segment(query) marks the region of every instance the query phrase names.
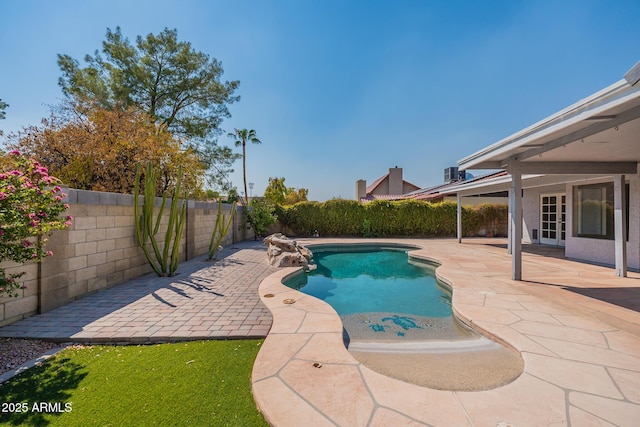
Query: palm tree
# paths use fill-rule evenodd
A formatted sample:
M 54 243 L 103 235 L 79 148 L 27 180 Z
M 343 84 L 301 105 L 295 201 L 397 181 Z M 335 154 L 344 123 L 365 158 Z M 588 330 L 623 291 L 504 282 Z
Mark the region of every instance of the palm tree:
M 246 168 L 246 143 L 249 142 L 256 144 L 260 144 L 261 142 L 256 136 L 255 130 L 239 129 L 234 128 L 234 133 L 228 133 L 228 137 L 236 139 L 234 142 L 236 147 L 242 146 L 243 172 L 244 191 L 245 199 L 245 206 L 249 205 L 248 204 L 248 193 L 247 189 Z

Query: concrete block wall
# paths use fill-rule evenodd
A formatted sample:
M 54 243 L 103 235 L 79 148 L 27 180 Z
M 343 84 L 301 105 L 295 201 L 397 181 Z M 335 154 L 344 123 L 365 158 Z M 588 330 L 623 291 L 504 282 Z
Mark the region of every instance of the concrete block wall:
M 21 265 L 4 263 L 7 273 L 26 271 L 22 279 L 27 288 L 20 291 L 20 297 L 0 297 L 0 326 L 5 325 L 35 314 L 51 310 L 83 296 L 124 282 L 139 276 L 153 272 L 136 240 L 135 233 L 133 195 L 67 189 L 69 208 L 66 214 L 74 216 L 73 225 L 66 230 L 52 232 L 45 249 L 53 251 L 54 255 L 43 260 L 39 266 L 33 263 Z M 217 217 L 218 203 L 187 201 L 187 215 L 180 248 L 180 262 L 207 254 L 212 231 Z M 223 242 L 223 246 L 253 237 L 250 231 L 243 228 L 244 220 L 241 208 L 223 204 L 223 213 L 227 219 L 233 208 L 237 209 L 234 222 Z M 162 243 L 168 219 L 168 205 L 165 210 L 157 237 Z

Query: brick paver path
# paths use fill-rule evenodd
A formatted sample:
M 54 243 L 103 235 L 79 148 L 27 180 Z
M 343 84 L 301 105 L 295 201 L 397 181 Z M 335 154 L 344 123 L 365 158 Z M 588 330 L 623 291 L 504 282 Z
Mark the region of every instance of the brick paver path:
M 171 278 L 164 278 L 149 274 L 109 289 L 98 292 L 46 313 L 34 316 L 0 328 L 0 337 L 37 338 L 59 341 L 90 342 L 157 342 L 199 339 L 265 337 L 271 327 L 272 319 L 270 312 L 260 301 L 257 289 L 262 279 L 277 270 L 267 263 L 265 246 L 260 242 L 241 242 L 224 249 L 219 260 L 212 262 L 201 257 L 180 264 L 177 275 Z

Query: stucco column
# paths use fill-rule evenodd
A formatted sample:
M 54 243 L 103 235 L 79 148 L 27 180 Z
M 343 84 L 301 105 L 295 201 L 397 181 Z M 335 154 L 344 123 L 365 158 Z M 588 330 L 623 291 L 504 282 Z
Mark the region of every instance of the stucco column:
M 621 277 L 627 277 L 627 251 L 626 238 L 627 234 L 626 225 L 626 202 L 625 179 L 625 175 L 616 175 L 614 178 L 614 225 L 615 247 L 615 264 L 616 276 Z
M 508 211 L 507 234 L 507 242 L 508 248 L 507 246 L 508 254 L 511 255 L 512 253 L 512 246 L 513 248 L 512 241 L 513 236 L 512 221 L 513 201 L 513 197 L 511 197 L 511 192 L 509 192 L 508 205 Z
M 509 172 L 512 178 L 510 193 L 510 228 L 511 234 L 510 238 L 512 253 L 512 279 L 518 281 L 522 280 L 522 191 L 522 177 L 518 162 L 509 162 Z
M 457 193 L 457 237 L 458 243 L 461 243 L 462 235 L 462 216 L 461 201 L 461 197 L 459 193 Z

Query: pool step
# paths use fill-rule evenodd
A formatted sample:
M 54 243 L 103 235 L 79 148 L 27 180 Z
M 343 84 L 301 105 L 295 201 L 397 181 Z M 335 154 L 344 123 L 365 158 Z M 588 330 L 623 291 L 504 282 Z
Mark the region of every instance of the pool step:
M 388 342 L 350 341 L 348 348 L 351 351 L 385 353 L 451 353 L 495 350 L 502 347 L 500 345 L 484 337 L 467 340 L 436 340 L 430 341 Z

